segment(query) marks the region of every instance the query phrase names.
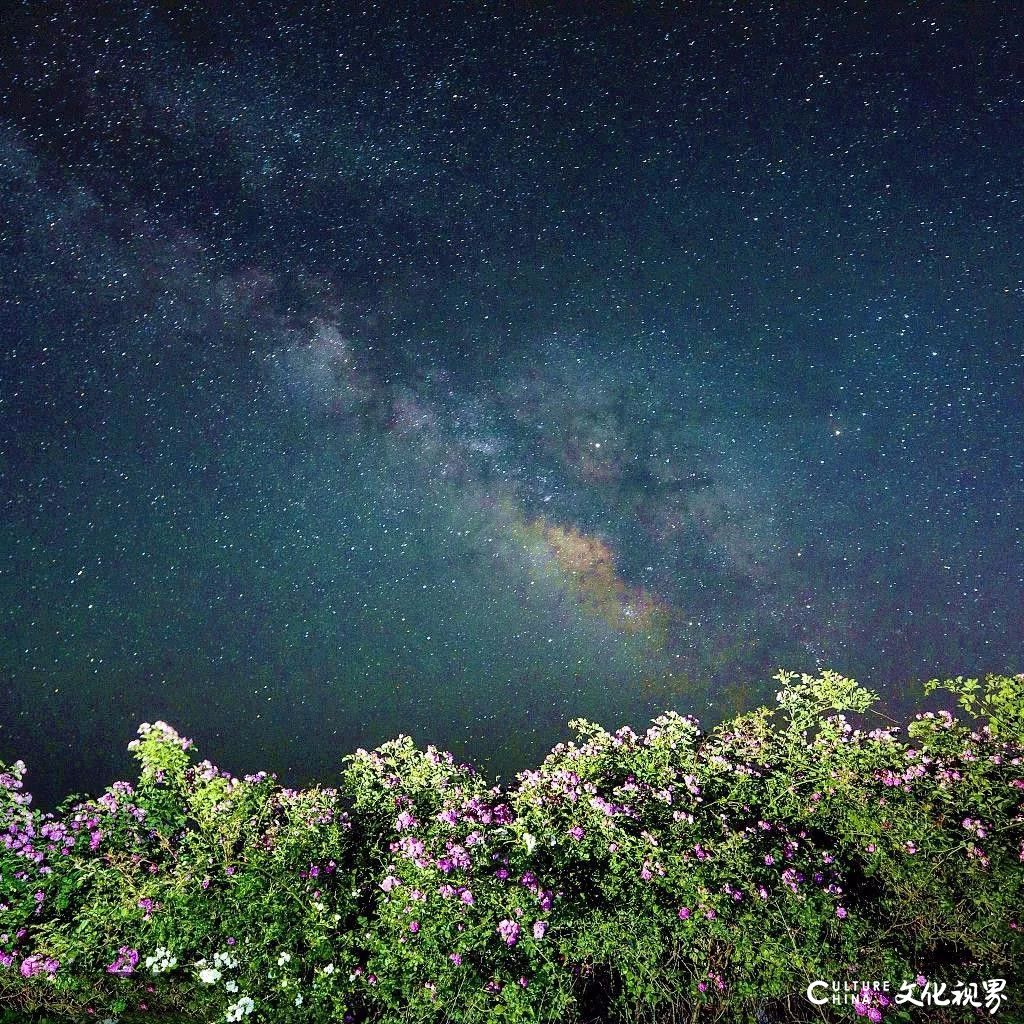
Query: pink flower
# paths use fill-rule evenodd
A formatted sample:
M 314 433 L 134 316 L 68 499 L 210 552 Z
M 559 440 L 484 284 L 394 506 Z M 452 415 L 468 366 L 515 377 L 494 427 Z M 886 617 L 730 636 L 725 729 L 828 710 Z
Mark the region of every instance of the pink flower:
M 841 919 L 845 919 L 848 915 L 847 911 L 844 907 L 840 906 L 836 908 L 836 914 L 837 918 Z
M 545 934 L 547 927 L 547 921 L 537 920 L 533 926 L 533 936 L 535 940 L 542 940 Z
M 497 931 L 505 943 L 509 946 L 515 945 L 518 940 L 520 932 L 520 927 L 518 923 L 508 919 L 504 919 L 497 925 Z
M 679 909 L 678 916 L 680 920 L 688 920 L 691 916 L 691 910 L 687 907 L 684 906 Z
M 416 919 L 409 924 L 409 931 L 415 934 L 420 930 L 420 924 Z

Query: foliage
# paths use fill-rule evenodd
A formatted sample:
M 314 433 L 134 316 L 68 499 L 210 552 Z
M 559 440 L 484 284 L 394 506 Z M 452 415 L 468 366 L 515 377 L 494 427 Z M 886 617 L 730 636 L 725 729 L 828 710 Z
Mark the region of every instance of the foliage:
M 901 986 L 920 1000 L 929 986 L 1004 977 L 1009 1020 L 1024 964 L 1024 755 L 1021 730 L 1023 676 L 931 683 L 956 695 L 971 723 L 946 711 L 918 713 L 901 740 L 895 728 L 859 728 L 846 717 L 871 715 L 875 695 L 842 676 L 781 674 L 777 709 L 761 708 L 706 732 L 692 719 L 668 713 L 643 734 L 572 722 L 575 737 L 503 790 L 433 747 L 421 752 L 407 737 L 347 757 L 338 787 L 293 791 L 263 773 L 238 779 L 195 757 L 190 744 L 164 723 L 142 725 L 132 748 L 140 766 L 138 783 L 116 782 L 96 799 L 69 802 L 53 815 L 32 810 L 20 761 L 0 773 L 0 1005 L 16 1016 L 50 1020 L 455 1021 L 910 1019 L 913 1003 L 896 1001 Z M 854 985 L 850 1003 L 816 1009 L 803 993 L 817 979 Z M 925 1010 L 930 1020 L 975 1020 L 992 1006 Z M 860 991 L 864 979 L 890 982 L 888 994 Z

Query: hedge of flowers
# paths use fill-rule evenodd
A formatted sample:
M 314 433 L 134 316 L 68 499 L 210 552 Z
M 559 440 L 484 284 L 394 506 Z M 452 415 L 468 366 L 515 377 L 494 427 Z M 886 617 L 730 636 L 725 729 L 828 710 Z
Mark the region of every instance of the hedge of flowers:
M 70 801 L 54 815 L 32 810 L 20 761 L 0 773 L 0 1003 L 10 1019 L 253 1021 L 908 1020 L 1024 1019 L 1020 989 L 1024 946 L 1024 676 L 928 684 L 955 693 L 959 711 L 919 712 L 906 729 L 872 728 L 874 695 L 842 675 L 780 675 L 779 701 L 704 732 L 693 718 L 665 714 L 642 735 L 575 721 L 576 741 L 557 746 L 539 767 L 501 789 L 436 749 L 419 750 L 405 737 L 347 758 L 337 788 L 287 789 L 264 773 L 237 778 L 194 756 L 191 743 L 164 723 L 143 725 L 131 747 L 141 766 L 137 783 L 117 782 L 96 799 Z M 804 994 L 813 980 L 847 984 L 845 1001 L 816 1008 Z M 975 985 L 973 998 L 948 999 L 953 986 L 996 978 L 1007 982 L 999 997 Z

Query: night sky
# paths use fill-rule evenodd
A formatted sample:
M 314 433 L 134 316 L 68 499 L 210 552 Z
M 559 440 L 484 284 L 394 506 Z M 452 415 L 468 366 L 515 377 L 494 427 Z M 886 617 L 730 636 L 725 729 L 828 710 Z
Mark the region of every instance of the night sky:
M 0 77 L 0 759 L 24 758 L 41 801 L 103 785 L 129 770 L 124 748 L 141 720 L 167 719 L 232 771 L 271 769 L 293 784 L 329 778 L 349 751 L 407 732 L 506 776 L 537 761 L 577 716 L 638 726 L 666 707 L 713 721 L 774 694 L 773 670 L 834 667 L 879 690 L 898 712 L 930 675 L 1024 671 L 1024 46 L 1019 8 L 998 4 L 505 4 L 255 5 L 5 4 Z

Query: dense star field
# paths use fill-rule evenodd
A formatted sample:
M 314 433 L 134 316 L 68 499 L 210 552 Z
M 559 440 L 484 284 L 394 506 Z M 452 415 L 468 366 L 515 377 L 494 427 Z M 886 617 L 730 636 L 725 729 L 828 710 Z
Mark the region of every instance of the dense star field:
M 712 721 L 765 696 L 774 668 L 835 668 L 880 689 L 895 708 L 930 675 L 1024 671 L 1024 346 L 1021 159 L 1024 148 L 1024 40 L 1013 10 L 969 5 L 839 12 L 773 5 L 345 4 L 330 13 L 211 13 L 193 5 L 7 4 L 0 65 L 0 758 L 24 757 L 43 803 L 124 773 L 123 742 L 140 720 L 170 720 L 233 770 L 273 769 L 295 783 L 324 776 L 349 750 L 407 732 L 506 774 L 526 766 L 579 715 L 617 726 L 672 708 Z

